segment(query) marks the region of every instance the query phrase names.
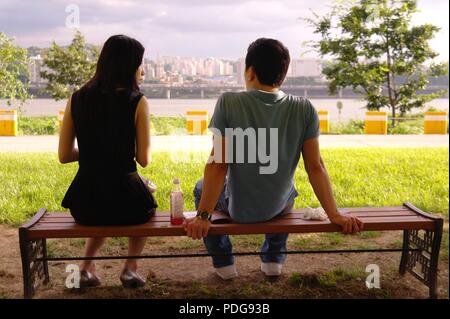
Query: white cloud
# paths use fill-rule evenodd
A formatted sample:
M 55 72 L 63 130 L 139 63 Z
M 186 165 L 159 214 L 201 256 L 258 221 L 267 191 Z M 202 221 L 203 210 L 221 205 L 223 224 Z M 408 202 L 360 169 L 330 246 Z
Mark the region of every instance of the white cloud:
M 306 1 L 290 0 L 271 1 L 213 0 L 172 0 L 160 1 L 114 0 L 49 0 L 45 1 L 23 0 L 20 5 L 11 0 L 1 0 L 0 5 L 0 30 L 15 36 L 19 44 L 25 46 L 35 45 L 48 46 L 54 39 L 59 43 L 68 43 L 73 35 L 73 30 L 64 27 L 66 15 L 65 8 L 69 3 L 76 3 L 80 8 L 81 31 L 85 34 L 88 41 L 92 43 L 101 44 L 112 34 L 122 33 L 135 37 L 145 45 L 149 54 L 154 57 L 156 53 L 172 55 L 238 57 L 244 55 L 249 43 L 259 37 L 275 37 L 285 43 L 291 51 L 292 56 L 299 56 L 302 52 L 301 43 L 314 37 L 312 30 L 307 27 L 297 18 L 311 16 L 310 7 L 320 13 L 327 11 L 330 0 L 310 0 Z M 422 10 L 416 18 L 417 23 L 431 22 L 440 26 L 442 30 L 432 44 L 448 60 L 448 0 L 419 0 L 419 6 Z

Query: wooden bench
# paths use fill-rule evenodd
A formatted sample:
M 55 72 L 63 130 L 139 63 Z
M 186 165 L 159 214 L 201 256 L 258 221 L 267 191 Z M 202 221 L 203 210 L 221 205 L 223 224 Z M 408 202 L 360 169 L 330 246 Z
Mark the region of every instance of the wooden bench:
M 46 239 L 51 238 L 119 237 L 156 236 L 184 236 L 185 232 L 182 226 L 174 226 L 169 223 L 169 214 L 159 212 L 146 224 L 131 226 L 98 227 L 94 226 L 83 226 L 76 224 L 69 213 L 54 213 L 41 209 L 31 220 L 19 229 L 20 244 L 23 272 L 24 298 L 32 298 L 40 282 L 49 283 L 48 261 L 95 259 L 155 258 L 174 257 L 174 255 L 146 256 L 104 256 L 90 258 L 80 257 L 62 258 L 58 257 L 48 258 L 46 250 Z M 305 250 L 301 251 L 288 251 L 287 254 L 298 253 L 318 253 L 381 252 L 402 251 L 399 272 L 403 275 L 408 271 L 429 288 L 430 298 L 437 298 L 437 276 L 439 252 L 443 227 L 443 219 L 426 213 L 409 203 L 395 207 L 376 207 L 348 208 L 340 209 L 341 213 L 356 216 L 364 221 L 364 231 L 378 231 L 403 230 L 403 247 L 399 249 L 334 250 L 320 251 Z M 234 235 L 241 234 L 289 233 L 309 233 L 340 232 L 340 227 L 327 221 L 310 221 L 302 219 L 303 209 L 297 209 L 292 213 L 264 223 L 254 224 L 238 224 L 234 223 L 212 224 L 209 234 L 215 235 L 224 234 Z M 175 257 L 212 256 L 208 254 L 180 254 Z M 236 254 L 259 255 L 256 253 L 234 253 Z

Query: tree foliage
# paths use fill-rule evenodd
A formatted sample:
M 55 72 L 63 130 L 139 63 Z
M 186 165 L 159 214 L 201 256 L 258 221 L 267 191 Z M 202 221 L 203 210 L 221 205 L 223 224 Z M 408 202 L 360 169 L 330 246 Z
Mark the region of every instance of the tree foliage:
M 69 98 L 72 93 L 83 85 L 86 81 L 92 77 L 95 71 L 97 57 L 99 52 L 96 47 L 86 45 L 84 37 L 81 33 L 77 31 L 70 45 L 66 47 L 60 46 L 54 42 L 51 47 L 44 55 L 43 61 L 45 70 L 41 72 L 41 76 L 48 80 L 46 91 L 51 94 L 53 98 L 57 100 Z
M 440 29 L 432 24 L 413 25 L 411 21 L 413 14 L 418 11 L 416 0 L 361 0 L 355 1 L 347 0 L 335 2 L 330 13 L 323 16 L 315 14 L 314 18 L 306 20 L 322 38 L 318 41 L 308 43 L 312 48 L 320 53 L 322 57 L 328 57 L 334 59 L 323 69 L 324 73 L 330 82 L 329 87 L 331 93 L 335 94 L 340 88 L 351 87 L 355 92 L 364 94 L 367 102 L 367 108 L 371 110 L 378 110 L 383 107 L 389 107 L 392 111 L 392 115 L 394 119 L 398 110 L 402 114 L 414 108 L 421 108 L 429 101 L 444 95 L 447 91 L 441 91 L 430 94 L 420 94 L 428 86 L 429 78 L 448 74 L 448 64 L 442 64 L 434 62 L 438 54 L 430 46 L 429 42 Z M 397 81 L 399 77 L 405 78 L 402 82 Z
M 22 104 L 30 97 L 27 90 L 27 84 L 29 76 L 27 51 L 19 46 L 15 45 L 13 39 L 7 37 L 6 33 L 0 32 L 0 98 L 6 99 L 9 106 L 13 100 L 20 100 Z

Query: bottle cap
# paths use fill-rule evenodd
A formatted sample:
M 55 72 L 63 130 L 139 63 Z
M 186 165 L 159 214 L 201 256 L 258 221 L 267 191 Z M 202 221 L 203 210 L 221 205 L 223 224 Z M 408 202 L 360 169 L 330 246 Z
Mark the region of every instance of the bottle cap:
M 177 178 L 176 177 L 173 181 L 174 184 L 180 184 L 180 180 Z

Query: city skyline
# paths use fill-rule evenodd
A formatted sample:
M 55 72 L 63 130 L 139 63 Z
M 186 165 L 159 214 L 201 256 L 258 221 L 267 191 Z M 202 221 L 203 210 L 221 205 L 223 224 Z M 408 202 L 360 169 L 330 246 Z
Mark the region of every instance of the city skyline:
M 233 84 L 244 85 L 245 58 L 241 58 L 234 60 L 215 58 L 180 57 L 166 56 L 162 56 L 155 60 L 143 59 L 146 82 L 156 81 L 162 83 L 175 83 L 182 84 L 185 82 L 194 82 L 197 80 L 215 82 L 213 83 L 221 82 L 225 84 Z M 308 58 L 310 59 L 292 59 L 286 77 L 289 78 L 304 77 L 315 78 L 319 80 L 323 78 L 322 69 L 324 60 Z M 47 81 L 41 77 L 41 71 L 46 70 L 41 52 L 36 53 L 34 49 L 30 55 L 28 65 L 31 84 L 43 84 Z
M 329 10 L 330 0 L 300 1 L 289 0 L 279 1 L 246 1 L 230 0 L 226 2 L 218 1 L 195 0 L 191 1 L 172 0 L 160 2 L 101 0 L 58 1 L 54 0 L 40 1 L 23 0 L 18 7 L 16 1 L 2 0 L 0 4 L 0 30 L 16 39 L 16 43 L 24 47 L 36 46 L 47 47 L 54 41 L 62 45 L 70 43 L 75 31 L 66 26 L 66 20 L 71 11 L 65 11 L 71 3 L 77 5 L 80 13 L 79 29 L 86 37 L 87 42 L 100 46 L 111 34 L 122 33 L 135 37 L 146 46 L 146 57 L 153 59 L 157 56 L 167 56 L 212 57 L 236 60 L 245 55 L 248 44 L 259 37 L 273 37 L 283 42 L 289 49 L 293 58 L 308 57 L 317 58 L 316 54 L 301 55 L 306 51 L 302 46 L 303 42 L 315 38 L 311 31 L 300 18 L 311 17 L 310 8 L 321 15 Z M 448 39 L 449 35 L 448 0 L 418 0 L 420 12 L 415 15 L 414 24 L 433 23 L 442 29 L 430 43 L 440 54 L 439 60 L 449 60 Z

